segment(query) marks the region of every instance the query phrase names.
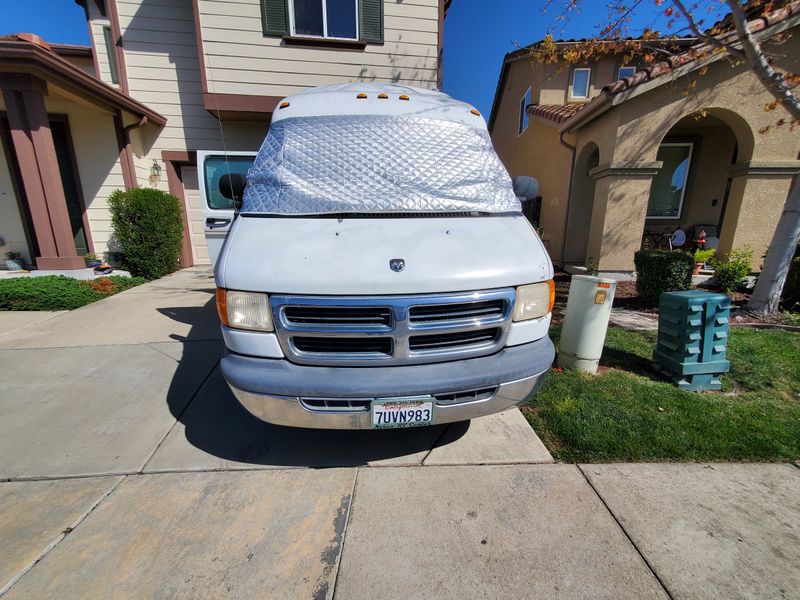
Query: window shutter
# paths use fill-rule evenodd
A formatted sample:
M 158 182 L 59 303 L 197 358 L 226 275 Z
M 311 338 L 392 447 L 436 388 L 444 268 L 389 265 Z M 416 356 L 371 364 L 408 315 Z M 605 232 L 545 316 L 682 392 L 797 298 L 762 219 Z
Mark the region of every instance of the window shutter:
M 287 0 L 261 0 L 262 26 L 264 36 L 282 36 L 288 34 L 289 30 L 288 23 L 288 17 Z
M 359 5 L 359 25 L 360 39 L 365 42 L 382 44 L 384 40 L 383 27 L 383 0 L 360 0 Z

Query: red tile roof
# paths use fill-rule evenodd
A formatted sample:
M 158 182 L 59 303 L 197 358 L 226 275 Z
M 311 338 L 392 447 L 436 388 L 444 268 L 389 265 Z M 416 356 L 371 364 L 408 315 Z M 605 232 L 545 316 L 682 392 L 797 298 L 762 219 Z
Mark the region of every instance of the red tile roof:
M 644 68 L 630 76 L 606 85 L 601 89 L 607 94 L 614 95 L 651 80 L 669 73 L 682 66 L 692 62 L 699 58 L 707 57 L 712 49 L 708 44 L 700 44 L 680 54 L 673 56 L 666 60 Z M 795 0 L 779 9 L 747 22 L 748 30 L 752 33 L 756 33 L 796 15 L 800 15 L 800 0 Z M 725 40 L 725 35 L 720 37 Z
M 531 116 L 535 116 L 550 120 L 560 124 L 564 122 L 580 110 L 585 105 L 572 103 L 574 104 L 555 104 L 551 105 L 533 104 L 527 107 L 527 113 Z

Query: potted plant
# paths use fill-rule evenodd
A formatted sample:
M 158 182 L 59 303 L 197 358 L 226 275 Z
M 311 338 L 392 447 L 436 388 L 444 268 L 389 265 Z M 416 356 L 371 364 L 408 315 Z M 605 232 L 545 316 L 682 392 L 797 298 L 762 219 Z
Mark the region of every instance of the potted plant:
M 14 251 L 9 251 L 5 253 L 5 263 L 8 270 L 13 271 L 24 270 L 24 259 L 22 254 L 18 252 Z
M 100 266 L 101 262 L 94 253 L 89 253 L 84 256 L 85 263 L 87 267 L 95 267 Z
M 700 248 L 695 250 L 693 256 L 695 264 L 694 267 L 694 275 L 698 275 L 702 267 L 703 269 L 704 264 L 710 262 L 714 258 L 715 254 L 715 250 L 710 248 L 708 249 Z

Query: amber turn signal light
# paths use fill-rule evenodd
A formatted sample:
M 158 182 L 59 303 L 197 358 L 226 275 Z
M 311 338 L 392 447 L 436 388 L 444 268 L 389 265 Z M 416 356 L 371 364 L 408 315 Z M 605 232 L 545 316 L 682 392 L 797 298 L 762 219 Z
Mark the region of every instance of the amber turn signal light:
M 216 306 L 219 318 L 222 323 L 227 326 L 229 325 L 228 321 L 227 308 L 227 290 L 223 288 L 217 288 L 215 296 L 216 302 Z

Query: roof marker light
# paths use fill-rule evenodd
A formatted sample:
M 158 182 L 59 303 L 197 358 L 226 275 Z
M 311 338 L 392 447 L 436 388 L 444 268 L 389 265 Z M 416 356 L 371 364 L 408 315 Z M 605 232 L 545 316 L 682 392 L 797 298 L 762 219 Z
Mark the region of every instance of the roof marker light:
M 379 99 L 388 99 L 389 97 L 387 93 L 379 93 L 378 96 Z
M 411 98 L 407 95 L 400 95 L 399 98 L 400 100 L 409 101 L 410 99 Z
M 471 114 L 478 116 L 480 116 L 481 113 L 476 109 L 472 108 L 470 112 L 471 112 Z
M 290 103 L 285 101 L 280 103 L 279 108 L 282 109 L 290 106 Z
M 358 93 L 356 97 L 358 99 L 365 99 L 367 98 L 367 94 L 363 92 L 359 93 Z

